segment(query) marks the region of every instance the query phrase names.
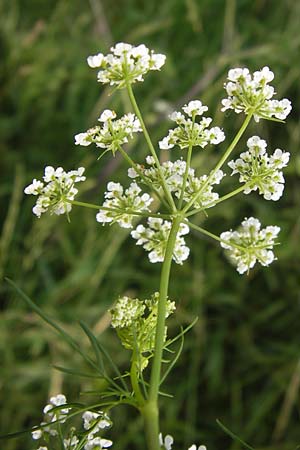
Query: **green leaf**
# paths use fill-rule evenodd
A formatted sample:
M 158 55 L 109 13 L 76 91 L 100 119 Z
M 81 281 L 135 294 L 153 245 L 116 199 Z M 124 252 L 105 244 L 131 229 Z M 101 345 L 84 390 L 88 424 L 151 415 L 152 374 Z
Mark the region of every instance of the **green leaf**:
M 242 445 L 249 450 L 255 450 L 255 449 L 245 442 L 235 434 L 231 431 L 218 419 L 216 421 L 217 423 L 223 431 L 227 434 L 234 440 L 238 442 Z
M 93 347 L 96 348 L 97 346 L 98 351 L 100 351 L 110 364 L 120 380 L 126 393 L 129 393 L 127 385 L 124 380 L 123 377 L 118 368 L 107 351 L 97 339 L 93 334 L 87 325 L 80 321 L 80 325 L 83 330 L 89 338 L 92 343 Z M 118 385 L 110 379 L 113 384 L 117 386 L 120 389 Z

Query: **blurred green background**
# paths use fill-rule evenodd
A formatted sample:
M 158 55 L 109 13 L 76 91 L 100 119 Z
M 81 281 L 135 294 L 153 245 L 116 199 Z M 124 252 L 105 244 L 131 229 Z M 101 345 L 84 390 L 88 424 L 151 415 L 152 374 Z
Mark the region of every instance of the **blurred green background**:
M 193 234 L 186 238 L 192 249 L 188 262 L 182 267 L 174 267 L 169 297 L 178 302 L 176 319 L 170 320 L 170 335 L 177 333 L 179 324 L 188 325 L 196 315 L 200 319 L 186 338 L 184 352 L 164 388 L 176 398 L 162 400 L 162 432 L 175 435 L 177 447 L 185 449 L 193 442 L 205 443 L 209 449 L 241 449 L 215 424 L 216 417 L 258 450 L 294 450 L 300 443 L 300 263 L 299 250 L 300 228 L 300 156 L 299 152 L 300 50 L 300 2 L 289 0 L 113 0 L 0 0 L 0 100 L 1 172 L 0 185 L 2 230 L 0 243 L 1 309 L 0 349 L 1 357 L 1 433 L 7 433 L 40 423 L 42 408 L 50 394 L 63 391 L 70 401 L 77 401 L 79 392 L 97 388 L 97 382 L 63 375 L 53 369 L 53 363 L 81 369 L 84 364 L 22 301 L 2 280 L 8 275 L 40 306 L 55 318 L 89 351 L 89 347 L 76 323 L 81 319 L 89 324 L 102 342 L 114 355 L 119 366 L 124 370 L 128 367 L 128 355 L 109 328 L 107 309 L 119 294 L 147 297 L 158 284 L 159 265 L 151 265 L 146 256 L 121 229 L 97 225 L 93 210 L 74 208 L 69 225 L 64 217 L 45 216 L 39 220 L 32 215 L 33 198 L 24 198 L 23 189 L 34 177 L 40 178 L 45 165 L 62 165 L 67 171 L 82 165 L 87 168 L 88 181 L 77 199 L 100 203 L 107 180 L 125 180 L 126 165 L 117 157 L 95 161 L 98 155 L 93 149 L 74 146 L 74 135 L 94 124 L 102 109 L 109 107 L 121 113 L 129 109 L 128 100 L 117 93 L 112 95 L 96 82 L 96 73 L 87 66 L 86 57 L 99 51 L 106 52 L 113 43 L 120 41 L 146 45 L 167 55 L 167 63 L 161 72 L 148 74 L 145 82 L 135 86 L 135 91 L 155 142 L 165 135 L 169 123 L 165 118 L 167 110 L 181 106 L 188 100 L 198 98 L 208 105 L 216 124 L 223 127 L 228 138 L 232 138 L 240 125 L 241 117 L 219 112 L 227 68 L 245 64 L 253 71 L 268 64 L 276 75 L 274 83 L 279 98 L 286 96 L 293 101 L 293 110 L 285 125 L 264 121 L 251 125 L 240 144 L 241 152 L 249 135 L 258 134 L 267 140 L 270 152 L 278 147 L 291 152 L 291 163 L 285 172 L 286 190 L 280 202 L 267 202 L 254 193 L 222 204 L 210 211 L 204 226 L 216 234 L 236 226 L 245 216 L 256 215 L 264 225 L 276 224 L 282 227 L 281 246 L 276 248 L 278 259 L 269 269 L 258 267 L 242 278 L 227 261 L 218 245 Z M 115 425 L 110 435 L 120 450 L 145 448 L 140 419 L 129 410 L 121 407 L 112 414 Z M 195 164 L 203 173 L 213 166 L 224 146 L 195 153 Z M 17 439 L 3 442 L 0 447 L 6 450 L 28 449 L 36 447 L 28 434 Z M 142 161 L 147 151 L 143 138 L 129 147 L 137 160 Z M 224 192 L 237 184 L 237 179 L 227 178 Z M 96 399 L 84 394 L 82 401 L 91 402 Z M 172 158 L 180 157 L 180 152 L 172 149 Z

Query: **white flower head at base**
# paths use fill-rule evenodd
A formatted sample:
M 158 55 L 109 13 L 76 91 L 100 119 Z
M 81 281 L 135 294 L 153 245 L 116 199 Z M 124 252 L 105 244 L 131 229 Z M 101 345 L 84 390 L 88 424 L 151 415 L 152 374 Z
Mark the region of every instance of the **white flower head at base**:
M 141 224 L 137 226 L 137 228 L 130 233 L 132 237 L 137 240 L 137 245 L 140 245 L 149 252 L 148 256 L 151 263 L 163 262 L 168 239 L 172 224 L 171 222 L 163 220 L 159 218 L 148 218 L 148 228 Z M 173 260 L 178 264 L 182 264 L 188 258 L 190 250 L 186 245 L 183 236 L 189 233 L 189 228 L 187 224 L 181 222 L 176 238 L 173 254 Z
M 186 162 L 180 159 L 173 162 L 169 161 L 162 163 L 161 170 L 169 190 L 171 192 L 178 198 L 180 198 L 183 181 L 186 169 Z M 216 201 L 219 197 L 218 193 L 213 192 L 213 185 L 219 184 L 225 175 L 225 174 L 222 170 L 218 170 L 207 185 L 203 190 L 197 200 L 194 204 L 196 208 L 208 208 L 214 206 Z M 209 175 L 203 175 L 200 177 L 196 177 L 194 169 L 189 168 L 185 189 L 183 196 L 183 201 L 187 203 L 191 200 L 207 181 Z M 139 169 L 143 172 L 143 176 L 148 179 L 152 186 L 162 193 L 161 180 L 160 174 L 155 164 L 155 162 L 151 156 L 147 156 L 146 163 L 149 167 L 140 165 Z M 137 172 L 133 169 L 128 169 L 128 176 L 142 182 Z
M 125 43 L 118 43 L 113 47 L 111 47 L 111 53 L 104 55 L 101 53 L 87 57 L 88 65 L 92 68 L 97 68 L 99 69 L 97 78 L 100 83 L 107 84 L 121 88 L 125 87 L 127 83 L 134 83 L 139 81 L 143 81 L 143 76 L 148 72 L 152 70 L 160 70 L 163 65 L 165 64 L 166 56 L 162 54 L 157 54 L 152 50 L 150 50 L 143 44 L 135 46 Z
M 55 169 L 51 166 L 46 166 L 44 176 L 44 182 L 34 179 L 33 182 L 24 189 L 25 194 L 38 196 L 36 203 L 32 210 L 35 215 L 40 218 L 40 215 L 48 211 L 52 214 L 58 215 L 70 212 L 72 208 L 71 201 L 73 201 L 78 191 L 74 186 L 77 183 L 85 180 L 86 179 L 83 175 L 85 169 L 81 167 L 75 171 L 65 172 L 62 167 Z
M 94 437 L 96 438 L 89 439 L 87 443 L 85 444 L 84 449 L 87 450 L 100 450 L 111 447 L 113 443 L 111 440 L 100 438 L 102 437 Z
M 131 183 L 128 189 L 124 190 L 123 186 L 119 183 L 109 182 L 107 185 L 107 191 L 105 194 L 106 201 L 102 204 L 104 208 L 110 208 L 113 210 L 109 211 L 100 208 L 99 212 L 96 216 L 96 220 L 101 223 L 113 223 L 117 222 L 122 228 L 133 228 L 132 222 L 135 216 L 130 212 L 138 212 L 149 211 L 149 207 L 153 200 L 147 192 L 140 195 L 141 189 L 135 182 Z
M 43 408 L 43 412 L 45 415 L 45 421 L 41 422 L 41 428 L 37 427 L 33 429 L 32 433 L 32 439 L 37 440 L 41 439 L 44 436 L 57 436 L 57 431 L 52 427 L 56 425 L 57 421 L 61 423 L 65 422 L 68 414 L 71 409 L 70 407 L 65 407 L 67 401 L 65 395 L 60 394 L 51 397 L 48 404 Z M 51 426 L 53 422 L 53 426 Z
M 202 117 L 200 121 L 196 121 L 196 116 L 201 116 L 209 109 L 199 100 L 191 101 L 181 109 L 186 113 L 187 117 L 182 113 L 175 111 L 168 117 L 177 124 L 176 128 L 169 130 L 169 134 L 159 142 L 160 149 L 169 149 L 177 145 L 182 149 L 187 148 L 190 146 L 199 146 L 203 148 L 209 144 L 217 145 L 225 139 L 225 133 L 218 127 L 208 128 L 213 120 L 209 117 Z
M 172 450 L 172 446 L 174 442 L 174 440 L 172 436 L 167 434 L 163 440 L 163 437 L 161 432 L 159 435 L 159 443 L 162 448 L 166 450 Z
M 88 146 L 94 143 L 98 147 L 102 149 L 110 150 L 114 155 L 121 145 L 126 144 L 130 138 L 133 138 L 133 134 L 142 131 L 141 125 L 139 119 L 132 113 L 126 114 L 119 119 L 116 119 L 116 113 L 108 109 L 103 111 L 98 120 L 102 125 L 91 128 L 85 132 L 75 135 L 75 145 Z
M 268 84 L 273 80 L 274 76 L 273 72 L 266 66 L 262 69 L 251 74 L 247 68 L 237 68 L 229 70 L 228 75 L 228 81 L 224 86 L 228 96 L 227 98 L 222 100 L 222 112 L 232 108 L 237 114 L 243 112 L 247 115 L 253 113 L 254 118 L 257 122 L 261 119 L 278 120 L 280 121 L 286 119 L 292 108 L 291 103 L 288 99 L 276 100 L 271 100 L 275 93 L 274 88 Z
M 229 256 L 233 263 L 233 264 L 237 266 L 237 271 L 242 274 L 252 269 L 257 261 L 263 266 L 268 266 L 276 259 L 272 250 L 281 228 L 277 226 L 268 226 L 261 230 L 261 225 L 258 219 L 251 217 L 245 219 L 242 223 L 240 228 L 236 231 L 232 231 L 223 232 L 220 236 L 221 242 L 221 246 L 228 251 Z
M 284 188 L 284 183 L 285 181 L 281 169 L 287 166 L 290 155 L 288 152 L 284 152 L 280 149 L 276 149 L 273 155 L 269 156 L 266 152 L 266 142 L 257 136 L 254 136 L 247 140 L 248 152 L 243 152 L 237 160 L 228 162 L 228 166 L 233 170 L 232 175 L 239 173 L 239 181 L 243 183 L 248 183 L 244 190 L 245 195 L 257 190 L 267 200 L 278 200 L 282 195 Z

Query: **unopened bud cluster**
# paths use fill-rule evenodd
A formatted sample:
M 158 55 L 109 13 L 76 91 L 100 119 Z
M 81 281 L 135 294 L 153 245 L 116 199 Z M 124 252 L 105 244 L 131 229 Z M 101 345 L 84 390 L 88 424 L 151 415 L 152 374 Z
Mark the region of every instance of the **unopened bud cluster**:
M 147 364 L 155 345 L 155 333 L 158 310 L 159 293 L 157 292 L 152 295 L 150 299 L 142 300 L 135 298 L 130 298 L 126 296 L 120 297 L 116 302 L 113 308 L 110 309 L 111 317 L 111 325 L 115 328 L 122 343 L 125 348 L 136 351 L 138 349 L 143 358 L 141 361 L 141 369 L 145 368 Z M 166 318 L 175 311 L 175 303 L 167 298 L 166 307 Z M 167 327 L 165 330 L 165 338 L 167 331 Z

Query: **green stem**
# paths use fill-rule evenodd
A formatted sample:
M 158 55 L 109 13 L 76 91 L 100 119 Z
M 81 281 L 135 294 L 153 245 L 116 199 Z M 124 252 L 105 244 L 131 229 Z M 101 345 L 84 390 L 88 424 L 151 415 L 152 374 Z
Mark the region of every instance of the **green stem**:
M 130 83 L 126 83 L 127 90 L 131 103 L 136 115 L 140 122 L 144 135 L 150 151 L 155 161 L 161 180 L 163 189 L 169 204 L 173 212 L 177 211 L 176 210 L 176 206 L 173 198 L 168 188 L 166 181 L 162 172 L 160 163 L 155 150 L 148 132 L 144 122 L 133 92 L 132 87 Z
M 182 212 L 187 212 L 190 208 L 197 200 L 201 194 L 206 188 L 209 184 L 213 178 L 215 174 L 222 166 L 228 158 L 238 143 L 240 139 L 245 131 L 254 113 L 249 113 L 246 117 L 240 129 L 230 145 L 213 170 L 211 172 L 206 181 L 202 186 L 194 197 L 187 204 L 184 208 Z
M 159 450 L 158 433 L 159 435 L 159 420 L 158 397 L 160 384 L 162 359 L 165 336 L 165 327 L 166 305 L 173 252 L 179 227 L 182 220 L 182 216 L 177 216 L 173 221 L 168 239 L 161 273 L 159 298 L 156 329 L 155 342 L 155 348 L 150 380 L 149 399 L 145 405 L 141 410 L 144 419 L 147 441 L 149 450 Z
M 145 404 L 145 400 L 142 393 L 140 389 L 138 377 L 139 367 L 136 356 L 136 352 L 134 350 L 133 354 L 131 366 L 130 375 L 131 382 L 133 390 L 139 406 L 141 407 Z
M 183 180 L 181 192 L 179 201 L 178 206 L 179 211 L 182 207 L 183 199 L 187 181 L 190 167 L 191 163 L 191 159 L 193 147 L 192 144 L 189 144 L 188 152 L 187 156 L 186 167 Z
M 108 212 L 121 213 L 138 216 L 145 217 L 151 217 L 158 218 L 171 219 L 172 216 L 171 216 L 167 214 L 158 214 L 145 212 L 145 213 L 128 210 L 125 211 L 117 208 L 113 208 L 105 207 L 101 205 L 97 205 L 89 203 L 77 201 L 68 201 L 68 203 L 70 203 L 76 206 L 80 206 L 94 209 L 108 211 Z
M 124 150 L 121 146 L 118 146 L 118 148 L 123 157 L 134 170 L 138 173 L 140 177 L 148 187 L 150 187 L 152 191 L 156 194 L 160 201 L 166 205 L 164 206 L 168 206 L 168 205 L 162 197 L 158 190 L 155 188 L 144 175 L 142 171 L 139 167 L 130 157 Z
M 207 236 L 208 236 L 219 242 L 224 243 L 231 246 L 243 251 L 245 250 L 245 248 L 236 244 L 222 239 L 218 236 L 196 225 L 188 221 L 186 221 L 187 225 L 192 228 Z
M 188 214 L 187 212 L 186 217 L 189 217 L 205 210 L 232 197 L 244 191 L 247 187 L 252 185 L 253 183 L 252 181 L 243 185 L 231 192 L 219 198 L 211 203 L 202 208 L 198 208 L 191 210 Z

